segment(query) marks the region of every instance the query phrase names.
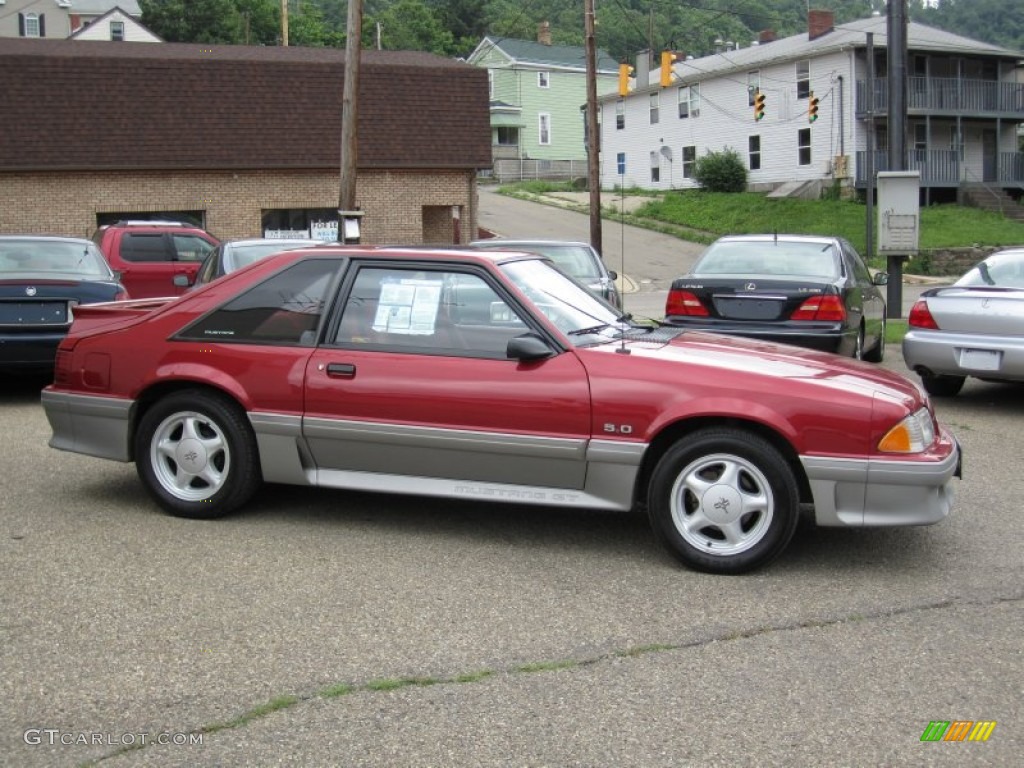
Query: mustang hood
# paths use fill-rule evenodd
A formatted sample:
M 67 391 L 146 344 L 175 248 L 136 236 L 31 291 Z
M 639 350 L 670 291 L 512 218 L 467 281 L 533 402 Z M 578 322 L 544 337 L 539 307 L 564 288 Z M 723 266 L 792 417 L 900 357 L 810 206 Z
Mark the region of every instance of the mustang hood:
M 837 387 L 848 392 L 858 391 L 869 397 L 880 391 L 897 399 L 921 400 L 923 396 L 917 384 L 909 379 L 883 367 L 824 352 L 782 344 L 713 333 L 663 328 L 652 332 L 646 337 L 632 334 L 624 346 L 633 355 L 644 358 L 678 362 L 704 369 L 704 376 L 713 376 L 716 369 L 794 381 L 816 382 L 825 386 Z M 613 352 L 619 344 L 609 344 L 600 349 Z

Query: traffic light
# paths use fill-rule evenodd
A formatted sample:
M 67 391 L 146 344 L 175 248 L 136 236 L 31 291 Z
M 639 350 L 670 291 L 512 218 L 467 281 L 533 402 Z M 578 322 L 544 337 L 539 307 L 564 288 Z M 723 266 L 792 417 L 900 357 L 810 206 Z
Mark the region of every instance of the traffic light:
M 629 82 L 633 67 L 625 63 L 620 63 L 619 68 L 618 91 L 619 95 L 624 97 L 629 94 Z
M 755 121 L 759 121 L 764 118 L 765 102 L 765 94 L 759 90 L 755 91 L 754 104 L 754 115 Z
M 667 87 L 671 85 L 673 80 L 673 63 L 676 59 L 676 54 L 668 51 L 661 52 L 660 77 L 660 83 L 661 87 Z
M 818 118 L 819 104 L 819 100 L 812 92 L 809 94 L 808 115 L 809 123 L 814 123 Z

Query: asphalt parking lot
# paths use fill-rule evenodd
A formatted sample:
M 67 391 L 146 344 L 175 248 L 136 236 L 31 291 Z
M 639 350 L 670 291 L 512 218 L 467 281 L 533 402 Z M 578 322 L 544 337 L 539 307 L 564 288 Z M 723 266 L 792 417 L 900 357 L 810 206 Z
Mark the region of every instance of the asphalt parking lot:
M 1016 765 L 1024 745 L 1021 704 L 1024 683 L 1021 480 L 1022 388 L 970 381 L 961 396 L 938 407 L 965 447 L 965 471 L 952 517 L 933 527 L 878 531 L 801 530 L 783 557 L 768 569 L 745 577 L 714 577 L 684 570 L 658 548 L 640 516 L 269 487 L 242 513 L 218 522 L 194 522 L 163 516 L 145 496 L 132 467 L 52 451 L 36 385 L 6 383 L 0 398 L 6 447 L 2 455 L 2 721 L 0 764 L 15 766 L 345 765 L 399 766 Z M 985 743 L 921 742 L 930 721 L 996 721 Z M 891 348 L 887 366 L 903 365 Z

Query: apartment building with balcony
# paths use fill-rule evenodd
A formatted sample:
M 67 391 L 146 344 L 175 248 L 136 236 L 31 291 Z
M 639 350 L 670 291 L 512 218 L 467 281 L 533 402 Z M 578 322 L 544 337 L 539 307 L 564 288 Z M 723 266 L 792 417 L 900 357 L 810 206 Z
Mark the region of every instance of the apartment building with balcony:
M 661 87 L 657 70 L 639 63 L 637 85 L 625 98 L 614 95 L 601 98 L 602 185 L 656 189 L 696 187 L 692 168 L 698 157 L 709 151 L 735 150 L 746 164 L 751 189 L 787 191 L 812 197 L 835 185 L 848 194 L 865 194 L 871 171 L 889 170 L 888 135 L 889 125 L 887 21 L 882 15 L 836 25 L 831 11 L 810 10 L 807 32 L 781 39 L 766 30 L 750 46 L 726 46 L 711 56 L 677 56 L 669 87 Z M 955 200 L 975 185 L 1019 198 L 1024 190 L 1024 162 L 1019 131 L 1024 119 L 1024 53 L 1004 49 L 914 22 L 907 23 L 906 169 L 921 171 L 922 202 Z M 754 113 L 758 95 L 764 98 L 763 117 Z M 873 73 L 867 56 L 873 50 Z M 813 98 L 818 111 L 810 115 Z

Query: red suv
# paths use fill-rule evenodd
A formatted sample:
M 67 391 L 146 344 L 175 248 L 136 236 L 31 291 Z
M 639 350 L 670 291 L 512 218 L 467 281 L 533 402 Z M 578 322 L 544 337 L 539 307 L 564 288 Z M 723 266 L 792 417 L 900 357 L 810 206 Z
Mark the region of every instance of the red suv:
M 221 242 L 203 229 L 179 222 L 163 221 L 122 221 L 115 224 L 101 226 L 91 237 L 103 252 L 112 268 L 120 274 L 120 280 L 133 299 L 180 295 L 193 283 L 197 272 L 206 255 Z

